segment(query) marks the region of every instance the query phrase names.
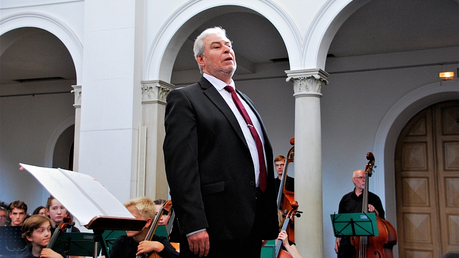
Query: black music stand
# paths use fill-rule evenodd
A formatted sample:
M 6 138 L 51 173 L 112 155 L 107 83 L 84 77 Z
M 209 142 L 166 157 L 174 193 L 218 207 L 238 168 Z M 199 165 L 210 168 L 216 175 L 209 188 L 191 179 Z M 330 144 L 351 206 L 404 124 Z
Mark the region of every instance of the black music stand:
M 375 213 L 342 213 L 338 214 L 330 214 L 335 237 L 350 236 L 379 236 L 376 219 Z
M 56 241 L 53 246 L 53 249 L 58 250 L 63 250 L 65 255 L 78 256 L 93 256 L 94 237 L 93 233 L 68 232 L 58 236 Z M 100 250 L 97 250 L 98 254 Z
M 24 251 L 27 247 L 28 242 L 22 237 L 22 230 L 21 226 L 7 226 L 3 227 L 0 227 L 0 257 L 16 257 L 20 252 Z
M 127 230 L 140 231 L 146 225 L 146 220 L 133 219 L 129 218 L 124 218 L 104 216 L 95 216 L 85 227 L 93 230 L 94 234 L 93 245 L 93 257 L 97 258 L 98 252 L 101 249 L 103 255 L 107 258 L 109 258 L 109 254 L 107 250 L 103 236 L 104 230 Z M 98 244 L 101 244 L 100 249 L 99 248 Z

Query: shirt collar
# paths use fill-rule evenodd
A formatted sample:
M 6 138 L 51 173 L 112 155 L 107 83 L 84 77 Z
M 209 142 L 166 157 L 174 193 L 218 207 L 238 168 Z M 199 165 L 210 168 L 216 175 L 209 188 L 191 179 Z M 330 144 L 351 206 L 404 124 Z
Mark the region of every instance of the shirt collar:
M 226 84 L 226 83 L 211 75 L 204 73 L 203 72 L 203 77 L 205 78 L 219 91 L 223 90 L 228 84 Z M 233 80 L 231 80 L 231 82 L 229 85 L 235 88 L 235 84 Z

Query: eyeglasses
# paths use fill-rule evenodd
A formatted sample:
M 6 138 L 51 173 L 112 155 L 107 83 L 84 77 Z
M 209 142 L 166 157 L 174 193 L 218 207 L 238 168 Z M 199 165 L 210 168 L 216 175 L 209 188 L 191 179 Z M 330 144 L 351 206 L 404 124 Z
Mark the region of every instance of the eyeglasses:
M 0 215 L 0 218 L 4 218 L 3 219 L 8 217 L 5 215 Z
M 357 179 L 362 180 L 366 178 L 363 176 L 359 176 L 361 177 L 354 177 Z

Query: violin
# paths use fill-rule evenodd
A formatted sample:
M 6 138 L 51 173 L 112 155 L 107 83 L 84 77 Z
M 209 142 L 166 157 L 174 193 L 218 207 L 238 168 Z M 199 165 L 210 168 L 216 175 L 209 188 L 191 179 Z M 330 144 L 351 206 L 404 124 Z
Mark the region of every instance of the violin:
M 292 205 L 292 209 L 285 215 L 285 220 L 282 227 L 281 231 L 286 230 L 289 225 L 290 221 L 292 220 L 294 216 L 300 217 L 300 213 L 302 213 L 303 212 L 297 210 L 299 206 L 297 201 L 295 201 L 290 205 Z M 273 257 L 282 258 L 290 258 L 294 257 L 291 254 L 286 251 L 282 249 L 282 240 L 277 240 L 276 245 L 275 252 L 275 256 Z
M 356 249 L 356 258 L 368 258 L 372 257 L 379 258 L 394 258 L 392 250 L 397 241 L 397 234 L 395 228 L 387 221 L 377 216 L 376 217 L 379 236 L 355 236 L 351 238 L 351 242 Z M 375 160 L 374 155 L 369 151 L 366 156 L 368 162 L 365 168 L 365 184 L 363 192 L 362 210 L 363 214 L 368 212 L 368 198 L 369 178 L 372 174 Z
M 71 218 L 70 214 L 67 213 L 64 217 L 63 222 L 57 226 L 51 237 L 46 247 L 47 248 L 52 248 L 54 245 L 60 233 L 64 233 L 66 229 L 72 227 L 74 224 L 74 222 L 72 222 L 72 218 Z
M 144 240 L 145 241 L 151 241 L 153 240 L 153 236 L 157 228 L 159 222 L 161 218 L 165 211 L 170 212 L 171 212 L 172 205 L 172 201 L 168 200 L 160 209 L 154 221 L 150 227 L 148 232 Z M 147 253 L 143 253 L 138 255 L 137 254 L 136 258 L 162 258 L 156 253 L 152 253 L 151 255 L 145 254 Z

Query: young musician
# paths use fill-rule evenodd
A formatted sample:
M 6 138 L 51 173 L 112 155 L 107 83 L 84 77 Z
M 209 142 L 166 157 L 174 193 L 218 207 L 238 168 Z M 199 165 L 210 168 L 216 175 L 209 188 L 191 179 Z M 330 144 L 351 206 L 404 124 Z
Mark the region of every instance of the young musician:
M 10 226 L 22 226 L 27 216 L 27 206 L 25 202 L 18 200 L 11 202 L 8 208 L 10 221 Z
M 67 209 L 56 199 L 52 196 L 50 196 L 47 201 L 46 208 L 46 213 L 49 217 L 51 220 L 52 232 L 57 227 L 63 222 L 65 217 L 68 213 Z M 74 232 L 80 232 L 80 230 L 73 226 L 67 231 Z
M 22 227 L 22 237 L 27 239 L 29 244 L 26 250 L 17 256 L 17 258 L 33 258 L 37 257 L 46 258 L 63 258 L 64 255 L 55 251 L 50 248 L 46 248 L 50 240 L 51 236 L 51 220 L 47 217 L 39 215 L 33 215 L 25 221 Z
M 163 258 L 176 258 L 180 256 L 172 245 L 171 245 L 166 237 L 153 235 L 152 241 L 144 241 L 147 235 L 150 227 L 155 218 L 155 203 L 147 197 L 142 197 L 129 200 L 124 204 L 125 206 L 135 218 L 146 220 L 147 222 L 141 231 L 126 231 L 126 235 L 121 236 L 116 239 L 110 251 L 110 258 L 132 258 L 145 253 L 149 255 L 154 252 Z

